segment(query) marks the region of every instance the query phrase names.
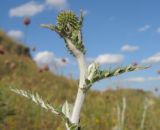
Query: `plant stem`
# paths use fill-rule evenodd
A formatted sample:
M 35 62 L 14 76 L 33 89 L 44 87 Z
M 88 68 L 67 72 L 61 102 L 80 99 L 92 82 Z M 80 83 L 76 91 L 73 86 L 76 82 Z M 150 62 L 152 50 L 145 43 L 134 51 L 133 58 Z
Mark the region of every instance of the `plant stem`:
M 123 100 L 122 104 L 123 102 L 123 106 L 121 116 L 121 129 L 123 130 L 124 128 L 125 115 L 126 107 L 126 98 L 124 96 L 122 102 Z
M 71 130 L 70 129 L 67 123 L 65 125 L 67 130 Z
M 79 87 L 77 95 L 75 102 L 75 103 L 72 115 L 71 122 L 77 124 L 79 124 L 80 114 L 81 109 L 85 98 L 86 93 L 83 91 L 83 88 L 85 88 L 85 80 L 87 75 L 87 71 L 85 59 L 83 54 L 82 54 L 77 57 L 77 61 L 79 66 L 80 72 L 80 76 Z
M 141 124 L 140 129 L 143 130 L 144 129 L 144 125 L 146 116 L 146 114 L 148 107 L 147 105 L 144 105 L 144 110 L 142 116 Z
M 118 125 L 118 130 L 122 129 L 121 128 L 121 110 L 119 104 L 117 104 L 117 119 L 118 123 L 117 127 Z
M 72 42 L 72 41 L 67 38 L 65 38 L 65 40 L 67 43 L 70 49 L 71 51 L 72 49 L 72 51 L 76 57 L 78 63 L 80 74 L 79 82 L 79 86 L 78 90 L 77 95 L 74 106 L 72 116 L 70 120 L 73 123 L 77 125 L 79 125 L 80 115 L 81 109 L 85 98 L 86 92 L 82 90 L 86 87 L 86 85 L 85 80 L 87 76 L 87 68 L 85 59 L 84 54 L 77 49 Z

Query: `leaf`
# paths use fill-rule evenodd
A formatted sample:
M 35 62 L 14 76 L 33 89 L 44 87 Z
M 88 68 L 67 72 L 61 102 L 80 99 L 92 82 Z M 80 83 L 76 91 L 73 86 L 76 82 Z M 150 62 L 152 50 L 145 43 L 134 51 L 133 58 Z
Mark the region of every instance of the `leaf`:
M 48 110 L 57 115 L 61 115 L 61 113 L 58 108 L 55 108 L 50 104 L 46 102 L 40 97 L 38 93 L 35 93 L 35 94 L 29 91 L 27 91 L 15 88 L 10 88 L 11 91 L 16 93 L 29 99 L 30 99 L 35 103 L 46 110 Z
M 62 113 L 69 119 L 71 119 L 73 109 L 73 105 L 68 103 L 67 101 L 63 104 L 62 109 Z
M 120 67 L 116 68 L 113 70 L 100 70 L 100 68 L 97 64 L 96 66 L 96 63 L 91 63 L 93 64 L 89 65 L 88 70 L 88 76 L 86 84 L 89 83 L 93 84 L 93 83 L 103 79 L 115 76 L 117 76 L 124 73 L 134 71 L 141 70 L 149 68 L 148 66 L 137 66 L 129 65 L 125 67 Z M 88 79 L 90 81 L 87 81 Z
M 98 64 L 94 62 L 92 63 L 88 66 L 87 73 L 88 71 L 88 75 L 87 79 L 91 81 L 92 81 L 93 77 L 95 76 L 97 71 L 99 68 L 99 64 Z

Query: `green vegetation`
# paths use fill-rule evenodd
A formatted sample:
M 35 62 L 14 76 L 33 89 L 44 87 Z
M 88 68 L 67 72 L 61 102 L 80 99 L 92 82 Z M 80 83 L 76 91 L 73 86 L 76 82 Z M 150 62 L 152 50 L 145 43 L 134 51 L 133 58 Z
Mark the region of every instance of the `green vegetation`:
M 12 40 L 11 38 L 7 37 L 5 33 L 4 32 L 0 30 L 0 51 L 2 51 L 6 54 L 12 54 L 23 55 L 30 56 L 29 49 L 29 48 L 24 46 L 24 45 L 20 43 L 16 43 L 18 42 Z
M 75 81 L 62 76 L 55 75 L 48 71 L 39 72 L 37 67 L 33 60 L 25 53 L 19 55 L 15 48 L 20 45 L 10 39 L 2 32 L 0 32 L 0 46 L 6 50 L 6 53 L 2 55 L 0 53 L 0 90 L 3 96 L 3 101 L 8 107 L 3 109 L 3 111 L 7 111 L 8 108 L 13 108 L 15 115 L 5 118 L 2 124 L 0 124 L 0 130 L 62 130 L 66 129 L 62 121 L 58 118 L 50 113 L 40 108 L 29 100 L 18 96 L 10 91 L 9 88 L 11 86 L 21 89 L 26 90 L 30 90 L 34 92 L 38 92 L 45 100 L 58 106 L 66 101 L 66 98 L 70 102 L 74 102 L 75 97 L 77 88 L 76 89 L 77 84 Z M 144 123 L 144 130 L 160 130 L 160 99 L 149 92 L 145 92 L 142 90 L 120 89 L 114 90 L 110 89 L 103 92 L 95 91 L 91 90 L 88 94 L 85 101 L 81 115 L 81 120 L 82 130 L 117 130 L 113 128 L 118 124 L 117 115 L 117 105 L 118 103 L 121 109 L 122 105 L 122 98 L 126 96 L 126 108 L 124 126 L 125 130 L 140 130 L 141 121 L 144 109 L 144 102 L 146 98 L 153 102 L 151 106 L 147 110 L 146 119 Z M 3 115 L 0 112 L 0 117 Z M 0 111 L 2 110 L 0 106 Z M 21 46 L 25 48 L 25 46 Z
M 14 115 L 14 110 L 12 108 L 8 108 L 7 104 L 6 103 L 3 94 L 0 89 L 0 124 L 3 123 L 4 119 L 7 118 L 8 116 L 11 116 Z M 1 88 L 0 88 L 1 89 Z

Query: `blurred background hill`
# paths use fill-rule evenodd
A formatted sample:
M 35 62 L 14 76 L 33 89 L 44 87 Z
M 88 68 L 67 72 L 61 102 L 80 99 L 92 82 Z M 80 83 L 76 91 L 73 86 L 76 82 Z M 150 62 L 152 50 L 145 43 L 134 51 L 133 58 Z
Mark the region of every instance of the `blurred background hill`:
M 57 117 L 46 111 L 40 108 L 29 100 L 25 99 L 25 98 L 15 94 L 10 91 L 8 87 L 13 87 L 20 88 L 26 90 L 30 90 L 34 92 L 38 92 L 44 99 L 56 106 L 63 104 L 66 100 L 73 104 L 76 95 L 77 85 L 77 81 L 69 78 L 52 73 L 48 70 L 50 69 L 40 70 L 34 61 L 31 56 L 29 48 L 18 42 L 9 38 L 1 29 L 0 34 L 0 130 L 62 130 L 65 128 L 62 121 Z M 89 130 L 117 130 L 116 127 L 118 125 L 117 110 L 117 105 L 122 109 L 122 98 L 125 97 L 126 99 L 126 104 L 125 119 L 124 124 L 125 130 L 140 130 L 140 125 L 142 118 L 146 98 L 150 105 L 147 110 L 144 130 L 160 130 L 160 99 L 152 93 L 141 90 L 127 89 L 123 89 L 121 85 L 118 89 L 108 89 L 104 91 L 100 91 L 92 90 L 88 93 L 81 115 L 81 123 L 83 127 L 82 129 Z

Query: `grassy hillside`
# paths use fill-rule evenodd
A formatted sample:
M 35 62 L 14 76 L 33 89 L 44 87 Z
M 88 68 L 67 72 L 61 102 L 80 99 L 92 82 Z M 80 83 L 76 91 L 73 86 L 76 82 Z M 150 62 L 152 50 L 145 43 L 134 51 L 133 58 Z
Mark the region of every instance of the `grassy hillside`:
M 23 45 L 15 43 L 14 41 L 7 37 L 4 33 L 0 31 L 0 44 L 1 50 L 5 50 L 5 54 L 0 54 L 0 90 L 2 94 L 5 104 L 7 104 L 8 108 L 13 108 L 15 115 L 5 118 L 4 122 L 0 122 L 0 130 L 64 130 L 65 128 L 62 121 L 57 117 L 48 112 L 45 111 L 30 101 L 10 91 L 8 87 L 12 86 L 26 90 L 30 90 L 34 92 L 38 92 L 45 99 L 49 102 L 56 106 L 64 103 L 66 100 L 73 103 L 76 95 L 77 86 L 76 82 L 65 77 L 55 75 L 48 71 L 39 72 L 37 66 L 31 58 L 29 53 L 29 49 Z M 125 130 L 140 130 L 140 123 L 142 119 L 142 115 L 144 110 L 144 101 L 147 96 L 149 102 L 153 102 L 147 110 L 144 130 L 160 130 L 160 100 L 149 92 L 145 92 L 141 90 L 119 89 L 116 90 L 106 90 L 105 92 L 93 91 L 89 92 L 82 110 L 81 119 L 82 129 L 87 130 L 112 130 L 118 124 L 117 115 L 117 107 L 118 103 L 121 109 L 122 105 L 122 98 L 126 96 L 126 103 L 127 105 L 125 115 Z
M 6 54 L 16 54 L 20 56 L 21 55 L 30 56 L 29 49 L 30 48 L 26 47 L 20 43 L 17 43 L 10 38 L 6 36 L 6 34 L 2 31 L 0 29 L 0 49 L 1 53 L 2 51 Z

